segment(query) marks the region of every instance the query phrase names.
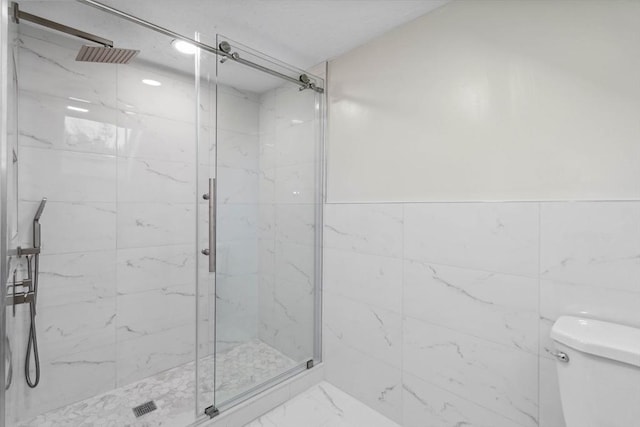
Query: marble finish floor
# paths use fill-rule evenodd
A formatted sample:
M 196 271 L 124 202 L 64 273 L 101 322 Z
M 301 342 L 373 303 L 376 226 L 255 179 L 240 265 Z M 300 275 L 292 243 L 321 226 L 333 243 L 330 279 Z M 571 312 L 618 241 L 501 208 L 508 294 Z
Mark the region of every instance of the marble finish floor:
M 18 427 L 140 427 L 154 427 L 159 426 L 176 427 L 185 426 L 195 421 L 195 361 L 190 363 L 168 370 L 145 379 L 88 399 L 42 414 L 28 421 L 17 424 Z M 218 402 L 221 402 L 253 386 L 261 383 L 296 365 L 294 361 L 258 339 L 239 345 L 218 355 L 216 386 Z M 214 382 L 213 357 L 202 359 L 200 365 L 202 378 L 203 402 L 209 401 L 213 404 L 213 386 Z M 138 418 L 133 415 L 132 408 L 153 399 L 159 409 Z
M 397 423 L 390 420 L 334 386 L 326 382 L 322 382 L 250 423 L 244 427 L 377 427 L 400 427 Z

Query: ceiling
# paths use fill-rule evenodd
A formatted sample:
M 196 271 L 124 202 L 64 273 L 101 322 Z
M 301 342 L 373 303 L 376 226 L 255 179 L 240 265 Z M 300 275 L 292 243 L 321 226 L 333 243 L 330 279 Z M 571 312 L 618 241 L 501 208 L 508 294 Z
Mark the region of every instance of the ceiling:
M 197 31 L 202 33 L 204 42 L 215 45 L 215 35 L 220 34 L 301 69 L 307 69 L 326 60 L 336 57 L 394 28 L 418 17 L 448 2 L 450 0 L 180 0 L 100 0 L 105 4 L 190 37 Z M 152 62 L 166 64 L 183 71 L 192 71 L 193 64 L 176 56 L 176 52 L 168 48 L 170 39 L 132 24 L 126 23 L 72 0 L 42 0 L 38 1 L 18 0 L 24 10 L 115 40 L 117 46 L 140 49 L 142 58 Z M 256 76 L 251 77 L 235 76 L 237 80 L 251 80 L 252 84 L 244 85 L 246 90 L 261 91 L 273 85 L 273 79 Z

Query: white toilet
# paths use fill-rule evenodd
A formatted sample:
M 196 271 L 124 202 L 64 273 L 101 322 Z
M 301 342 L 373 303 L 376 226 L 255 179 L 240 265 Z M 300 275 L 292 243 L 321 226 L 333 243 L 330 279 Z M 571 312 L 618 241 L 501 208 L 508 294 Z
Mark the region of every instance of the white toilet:
M 562 405 L 567 427 L 640 427 L 640 329 L 602 321 L 564 316 L 555 321 L 550 336 L 555 341 L 558 374 Z

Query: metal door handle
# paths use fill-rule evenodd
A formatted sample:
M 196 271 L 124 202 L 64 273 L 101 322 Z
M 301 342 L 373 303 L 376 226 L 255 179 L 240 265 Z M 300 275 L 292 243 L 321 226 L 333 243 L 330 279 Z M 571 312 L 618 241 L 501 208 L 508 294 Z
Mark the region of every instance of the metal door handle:
M 209 272 L 216 272 L 216 197 L 216 183 L 215 178 L 209 178 L 209 192 L 203 195 L 203 199 L 208 200 L 209 218 L 209 248 L 201 251 L 203 255 L 209 256 Z

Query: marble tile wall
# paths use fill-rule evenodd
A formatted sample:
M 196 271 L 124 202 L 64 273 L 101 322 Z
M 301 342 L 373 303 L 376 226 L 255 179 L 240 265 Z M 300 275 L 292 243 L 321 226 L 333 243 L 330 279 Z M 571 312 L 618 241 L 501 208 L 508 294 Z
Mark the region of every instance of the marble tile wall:
M 258 212 L 259 258 L 258 270 L 259 284 L 259 337 L 299 363 L 313 357 L 314 327 L 314 301 L 316 253 L 316 202 L 318 183 L 318 132 L 314 93 L 310 91 L 299 91 L 297 87 L 288 85 L 267 92 L 260 97 L 259 208 Z
M 640 202 L 535 202 L 527 203 L 409 203 L 387 204 L 325 204 L 324 245 L 324 356 L 327 380 L 405 427 L 468 425 L 494 427 L 564 427 L 549 333 L 553 321 L 564 313 L 606 319 L 640 327 Z
M 19 129 L 19 234 L 13 244 L 31 245 L 31 221 L 41 197 L 49 198 L 42 219 L 43 246 L 37 321 L 43 379 L 37 389 L 27 389 L 22 374 L 28 313 L 21 306 L 10 326 L 14 365 L 14 384 L 8 395 L 14 404 L 15 418 L 25 419 L 135 381 L 195 359 L 195 296 L 196 151 L 193 79 L 135 63 L 125 66 L 79 63 L 74 59 L 81 42 L 27 26 L 17 38 Z M 241 342 L 257 337 L 257 265 L 246 270 L 246 254 L 257 254 L 256 208 L 246 204 L 257 199 L 257 151 L 258 101 L 228 89 L 219 98 L 226 114 L 219 119 L 229 153 L 224 153 L 231 163 L 219 174 L 240 183 L 237 189 L 230 186 L 220 215 L 231 224 L 222 232 L 222 258 L 230 270 L 241 268 L 245 276 L 242 286 L 228 289 L 219 297 L 232 301 L 254 301 L 243 313 L 233 304 L 221 315 L 220 330 L 225 330 L 227 342 Z M 152 79 L 163 83 L 158 87 L 143 85 L 141 79 Z

